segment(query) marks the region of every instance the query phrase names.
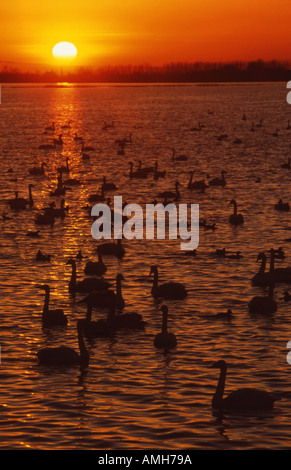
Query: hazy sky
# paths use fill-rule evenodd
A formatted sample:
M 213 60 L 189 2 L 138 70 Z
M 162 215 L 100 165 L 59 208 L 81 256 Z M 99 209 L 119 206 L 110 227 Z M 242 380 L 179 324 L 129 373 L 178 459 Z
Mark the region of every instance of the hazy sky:
M 194 0 L 57 0 L 46 1 L 32 0 L 10 0 L 1 2 L 0 11 L 1 22 L 0 35 L 0 61 L 7 61 L 17 64 L 43 64 L 51 66 L 57 63 L 51 52 L 52 48 L 57 42 L 66 41 L 74 43 L 79 53 L 74 61 L 74 65 L 137 64 L 147 63 L 156 65 L 180 61 L 216 61 L 268 59 L 289 60 L 291 55 L 291 4 L 290 0 Z

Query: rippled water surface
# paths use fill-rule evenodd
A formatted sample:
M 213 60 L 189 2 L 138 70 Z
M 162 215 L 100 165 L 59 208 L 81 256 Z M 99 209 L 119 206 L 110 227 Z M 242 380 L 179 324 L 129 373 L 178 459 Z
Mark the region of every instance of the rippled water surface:
M 291 417 L 291 367 L 286 360 L 286 344 L 291 338 L 290 303 L 283 301 L 283 294 L 289 287 L 278 283 L 273 294 L 279 308 L 274 315 L 251 316 L 248 311 L 249 299 L 266 291 L 252 285 L 251 278 L 258 271 L 257 254 L 282 246 L 287 258 L 275 262 L 284 268 L 290 261 L 290 214 L 274 211 L 274 204 L 280 199 L 291 202 L 290 180 L 291 172 L 280 167 L 290 156 L 290 130 L 286 129 L 290 111 L 286 101 L 286 84 L 233 84 L 217 86 L 65 86 L 61 87 L 33 86 L 2 86 L 0 140 L 0 178 L 1 212 L 7 214 L 0 223 L 1 294 L 0 445 L 2 449 L 235 449 L 280 449 L 290 447 Z M 86 315 L 86 306 L 78 303 L 83 295 L 70 296 L 68 290 L 72 267 L 65 263 L 81 249 L 84 259 L 77 262 L 77 277 L 84 278 L 84 266 L 89 259 L 96 260 L 97 241 L 91 237 L 92 218 L 86 208 L 89 195 L 100 191 L 104 175 L 118 186 L 118 190 L 105 196 L 122 195 L 125 202 L 151 203 L 161 190 L 174 190 L 175 181 L 180 182 L 181 202 L 199 204 L 200 218 L 216 225 L 216 230 L 201 228 L 197 257 L 187 256 L 180 248 L 180 240 L 124 240 L 125 256 L 121 259 L 103 257 L 108 268 L 104 277 L 114 284 L 117 272 L 123 273 L 122 291 L 126 304 L 123 312 L 138 311 L 147 323 L 145 331 L 120 331 L 114 339 L 86 340 L 91 365 L 84 370 L 74 366 L 68 368 L 39 366 L 36 354 L 41 347 L 64 344 L 78 349 L 76 321 Z M 218 370 L 209 368 L 215 359 L 225 359 L 229 365 L 225 393 L 245 385 L 271 390 L 281 397 L 273 411 L 250 414 L 228 413 L 218 414 L 212 410 L 211 401 L 218 379 Z M 70 178 L 78 178 L 82 184 L 68 190 L 64 199 L 70 210 L 63 220 L 57 218 L 54 226 L 36 226 L 34 220 L 42 208 L 54 200 L 59 208 L 61 198 L 49 196 L 57 183 L 57 168 L 69 156 Z M 174 281 L 184 283 L 189 293 L 185 300 L 156 302 L 151 295 L 150 267 L 157 264 L 161 282 Z M 63 308 L 69 319 L 67 328 L 43 329 L 41 322 L 44 293 L 34 286 L 44 282 L 51 286 L 51 308 Z M 177 335 L 178 347 L 169 351 L 155 349 L 153 340 L 161 325 L 161 303 L 167 303 L 169 310 L 169 328 Z M 152 167 L 157 159 L 160 170 L 166 170 L 166 177 L 155 181 L 151 174 L 145 180 L 129 179 L 129 161 Z M 204 193 L 187 189 L 191 169 L 195 179 L 209 180 L 225 169 L 226 187 L 208 187 Z M 28 183 L 33 183 L 34 207 L 14 213 L 5 202 L 19 190 L 19 197 L 28 197 Z M 228 223 L 234 197 L 245 220 L 244 226 L 234 227 Z M 39 150 L 39 144 L 48 142 L 63 133 L 64 146 L 53 150 Z M 81 145 L 74 140 L 74 133 L 83 136 L 86 144 L 94 147 L 89 160 L 82 159 Z M 214 256 L 215 249 L 226 248 L 227 253 L 242 252 L 242 259 L 224 259 Z M 29 169 L 47 162 L 46 177 L 29 176 Z M 215 320 L 210 316 L 231 308 L 234 316 L 231 321 Z M 125 146 L 125 155 L 119 155 L 116 140 L 130 137 L 132 141 Z M 38 249 L 51 256 L 51 262 L 35 262 Z M 178 155 L 187 155 L 187 161 L 171 161 L 173 147 Z M 44 128 L 55 121 L 56 132 L 44 134 Z M 104 318 L 106 310 L 93 311 L 94 318 Z M 40 230 L 38 238 L 28 237 L 26 232 Z M 113 122 L 114 126 L 103 131 L 103 124 Z M 216 140 L 220 134 L 227 134 L 227 140 Z M 202 123 L 201 131 L 190 130 Z M 70 121 L 70 128 L 61 128 Z

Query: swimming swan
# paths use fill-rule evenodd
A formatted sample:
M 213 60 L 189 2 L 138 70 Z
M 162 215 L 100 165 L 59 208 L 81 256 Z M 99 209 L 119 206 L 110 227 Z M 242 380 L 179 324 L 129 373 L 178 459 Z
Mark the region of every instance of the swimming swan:
M 210 367 L 220 369 L 220 374 L 215 393 L 212 399 L 212 407 L 216 409 L 224 410 L 255 411 L 273 409 L 273 404 L 277 399 L 270 392 L 252 388 L 241 388 L 230 393 L 227 397 L 223 398 L 227 368 L 227 363 L 223 360 L 219 360 Z

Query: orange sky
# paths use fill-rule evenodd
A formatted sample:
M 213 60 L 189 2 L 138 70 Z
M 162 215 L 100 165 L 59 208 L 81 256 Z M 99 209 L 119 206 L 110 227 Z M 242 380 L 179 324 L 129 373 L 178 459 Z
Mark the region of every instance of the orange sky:
M 1 19 L 0 40 L 0 68 L 5 60 L 14 64 L 20 68 L 33 64 L 51 67 L 58 64 L 51 54 L 52 46 L 61 41 L 70 41 L 76 45 L 79 53 L 71 64 L 97 66 L 111 64 L 140 64 L 145 63 L 156 65 L 180 61 L 218 61 L 268 59 L 290 60 L 291 56 L 291 27 L 291 2 L 287 0 L 272 1 L 268 0 L 124 0 L 53 0 L 49 1 L 29 0 L 10 0 L 1 2 L 0 11 Z

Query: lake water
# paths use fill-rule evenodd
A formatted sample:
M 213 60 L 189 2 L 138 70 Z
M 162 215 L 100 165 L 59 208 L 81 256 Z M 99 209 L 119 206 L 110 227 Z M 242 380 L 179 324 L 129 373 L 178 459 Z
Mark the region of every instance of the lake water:
M 266 291 L 251 284 L 251 278 L 259 269 L 257 254 L 282 247 L 286 256 L 284 260 L 276 260 L 276 265 L 286 267 L 290 261 L 290 214 L 273 210 L 278 199 L 291 202 L 291 171 L 280 167 L 290 156 L 291 130 L 286 129 L 291 110 L 286 101 L 286 83 L 276 84 L 232 84 L 216 86 L 180 85 L 113 86 L 99 85 L 85 86 L 3 85 L 0 112 L 0 210 L 7 215 L 0 223 L 1 296 L 0 445 L 2 449 L 253 449 L 286 449 L 290 447 L 291 419 L 291 367 L 286 360 L 286 344 L 291 338 L 290 304 L 282 299 L 287 285 L 277 284 L 273 293 L 279 308 L 274 315 L 250 316 L 248 309 L 249 299 Z M 197 257 L 187 256 L 180 249 L 180 240 L 124 240 L 125 255 L 122 259 L 103 257 L 108 269 L 104 277 L 114 283 L 117 272 L 123 274 L 122 292 L 126 304 L 123 312 L 140 312 L 147 323 L 144 331 L 121 331 L 112 339 L 85 340 L 91 359 L 87 369 L 39 366 L 36 354 L 43 347 L 63 344 L 78 349 L 76 322 L 87 313 L 80 293 L 74 298 L 67 292 L 72 268 L 65 263 L 81 250 L 84 258 L 76 263 L 78 278 L 83 278 L 86 261 L 97 259 L 96 250 L 99 243 L 91 237 L 92 218 L 85 208 L 90 194 L 99 192 L 104 175 L 119 187 L 107 196 L 122 195 L 125 202 L 151 203 L 162 190 L 174 190 L 175 181 L 180 182 L 181 202 L 199 204 L 200 218 L 216 225 L 216 230 L 201 228 Z M 251 414 L 214 412 L 211 405 L 219 371 L 210 367 L 216 359 L 224 359 L 229 365 L 225 393 L 240 387 L 249 386 L 270 390 L 281 397 L 272 411 Z M 54 226 L 36 226 L 34 221 L 37 214 L 54 199 L 58 208 L 61 198 L 49 196 L 57 183 L 57 169 L 69 156 L 70 178 L 80 179 L 82 184 L 68 190 L 64 199 L 70 210 L 63 220 L 57 218 Z M 185 300 L 156 301 L 151 294 L 150 267 L 158 265 L 160 282 L 176 281 L 185 284 L 188 294 Z M 44 294 L 34 286 L 40 282 L 51 286 L 51 308 L 63 308 L 69 319 L 67 328 L 43 329 L 41 321 Z M 164 302 L 169 307 L 169 329 L 177 335 L 178 346 L 168 352 L 155 348 L 152 340 L 161 327 L 160 307 Z M 167 176 L 156 181 L 151 174 L 145 180 L 129 179 L 129 161 L 152 167 L 156 161 Z M 226 187 L 208 187 L 204 193 L 187 189 L 191 169 L 195 180 L 216 178 L 225 169 Z M 15 213 L 5 202 L 19 190 L 19 197 L 26 197 L 31 182 L 34 206 Z M 246 223 L 233 227 L 228 220 L 232 211 L 231 198 L 235 199 Z M 94 147 L 89 160 L 82 159 L 81 145 L 73 139 L 75 133 L 82 136 L 86 144 Z M 39 150 L 39 144 L 50 142 L 62 132 L 64 146 L 53 150 Z M 47 165 L 45 177 L 30 176 L 28 169 L 45 161 Z M 223 248 L 229 253 L 242 252 L 242 259 L 216 258 L 214 251 Z M 234 312 L 232 321 L 214 320 L 210 316 L 230 309 Z M 132 133 L 132 142 L 126 145 L 124 155 L 119 155 L 116 140 L 128 138 Z M 51 256 L 51 262 L 35 262 L 38 249 Z M 186 161 L 171 161 L 173 147 L 178 155 L 188 156 Z M 93 318 L 104 318 L 107 310 L 95 309 Z M 43 132 L 53 121 L 56 127 L 54 134 Z M 38 238 L 27 237 L 27 231 L 40 230 Z M 103 124 L 113 122 L 114 126 L 103 131 Z M 227 134 L 227 140 L 217 140 L 220 134 Z M 190 130 L 202 123 L 201 131 Z M 62 127 L 70 121 L 70 129 Z

